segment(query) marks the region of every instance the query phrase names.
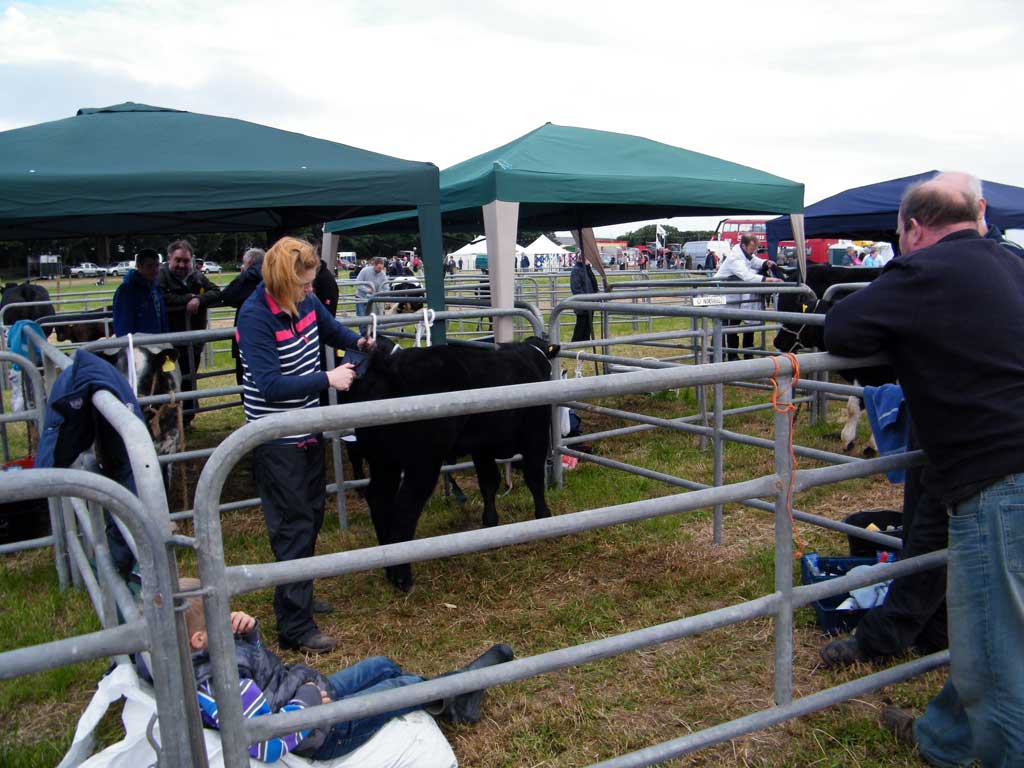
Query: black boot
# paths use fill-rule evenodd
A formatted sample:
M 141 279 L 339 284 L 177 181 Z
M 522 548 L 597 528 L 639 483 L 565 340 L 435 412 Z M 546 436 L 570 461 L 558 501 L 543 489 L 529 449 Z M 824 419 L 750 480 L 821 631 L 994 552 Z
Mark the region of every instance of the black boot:
M 469 692 L 427 704 L 425 708 L 428 713 L 455 724 L 464 723 L 477 723 L 481 716 L 481 706 L 486 690 L 478 690 Z M 463 668 L 446 674 L 441 677 L 482 668 L 507 662 L 514 658 L 514 652 L 507 644 L 499 643 L 494 646 Z

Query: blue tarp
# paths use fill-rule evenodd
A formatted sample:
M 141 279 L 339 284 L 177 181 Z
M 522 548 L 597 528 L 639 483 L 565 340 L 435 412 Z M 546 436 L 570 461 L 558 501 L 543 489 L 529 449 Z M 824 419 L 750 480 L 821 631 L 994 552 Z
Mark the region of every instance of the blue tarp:
M 805 238 L 828 237 L 896 242 L 895 232 L 900 199 L 908 185 L 935 175 L 937 170 L 850 189 L 809 206 L 805 210 Z M 1024 228 L 1024 188 L 983 180 L 983 190 L 987 205 L 987 222 L 1004 230 L 1014 228 Z M 767 221 L 767 238 L 770 252 L 774 252 L 778 242 L 793 239 L 790 220 L 788 215 Z

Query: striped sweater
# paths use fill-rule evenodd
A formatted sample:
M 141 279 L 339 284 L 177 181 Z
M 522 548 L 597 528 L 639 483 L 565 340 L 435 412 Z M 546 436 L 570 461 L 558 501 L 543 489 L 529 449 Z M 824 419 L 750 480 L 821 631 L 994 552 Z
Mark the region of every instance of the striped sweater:
M 268 763 L 275 762 L 289 752 L 293 751 L 304 738 L 309 734 L 309 730 L 302 730 L 250 745 L 248 751 L 250 757 Z M 242 677 L 239 682 L 243 716 L 248 719 L 273 713 L 263 692 L 253 680 Z M 214 698 L 211 683 L 208 679 L 197 686 L 197 696 L 204 726 L 219 730 L 220 726 L 218 707 Z M 305 709 L 308 705 L 300 699 L 296 698 L 284 705 L 279 711 L 286 712 Z
M 319 406 L 318 394 L 329 387 L 327 377 L 320 367 L 319 346 L 321 342 L 338 349 L 355 348 L 360 338 L 358 334 L 338 323 L 315 295 L 309 294 L 297 306 L 297 314 L 293 316 L 283 310 L 261 283 L 244 303 L 239 313 L 236 335 L 243 365 L 243 402 L 246 420 L 253 421 L 271 414 Z M 312 437 L 312 433 L 302 433 L 275 440 L 275 444 L 299 444 Z
M 276 672 L 282 668 L 281 662 L 263 647 L 256 627 L 244 636 L 236 636 L 236 652 L 245 651 L 239 658 L 239 687 L 243 716 L 248 719 L 276 713 L 268 697 L 257 681 L 250 678 L 249 674 L 260 676 L 260 668 L 267 684 L 272 685 L 275 678 L 280 684 L 282 679 L 266 672 Z M 198 677 L 196 689 L 200 712 L 205 727 L 220 730 L 219 710 L 212 687 L 212 678 L 208 676 L 210 664 L 208 652 L 204 651 L 193 655 L 193 664 Z M 308 730 L 300 730 L 250 745 L 248 751 L 250 757 L 268 763 L 276 762 L 286 754 L 293 751 L 312 733 Z M 278 712 L 287 712 L 300 710 L 321 704 L 320 689 L 313 683 L 309 685 L 299 685 L 290 699 L 279 706 Z M 253 657 L 261 655 L 267 657 L 271 666 L 251 664 Z M 251 663 L 247 666 L 241 662 L 246 659 Z M 250 671 L 248 666 L 260 666 Z M 284 684 L 296 683 L 293 679 Z

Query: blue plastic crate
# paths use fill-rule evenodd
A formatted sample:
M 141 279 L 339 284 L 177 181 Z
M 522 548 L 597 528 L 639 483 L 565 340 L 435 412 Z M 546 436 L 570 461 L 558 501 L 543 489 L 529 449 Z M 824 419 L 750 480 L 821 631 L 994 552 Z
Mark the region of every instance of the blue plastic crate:
M 846 610 L 837 610 L 837 606 L 849 596 L 846 592 L 811 603 L 815 612 L 818 625 L 825 634 L 832 635 L 849 632 L 853 630 L 867 611 L 862 609 Z M 877 564 L 878 559 L 874 557 L 818 557 L 818 567 L 819 575 L 812 574 L 807 558 L 809 553 L 801 557 L 800 565 L 801 571 L 801 583 L 807 585 L 821 582 L 845 575 L 856 566 Z

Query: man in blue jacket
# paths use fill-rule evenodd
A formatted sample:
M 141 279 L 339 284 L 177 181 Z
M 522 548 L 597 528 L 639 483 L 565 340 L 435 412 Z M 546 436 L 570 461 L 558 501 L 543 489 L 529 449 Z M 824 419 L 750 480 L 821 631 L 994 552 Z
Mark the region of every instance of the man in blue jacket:
M 979 234 L 980 198 L 951 175 L 944 175 L 907 188 L 898 217 L 900 252 L 872 284 L 836 304 L 826 316 L 825 345 L 829 352 L 850 357 L 887 352 L 903 388 L 918 439 L 930 462 L 921 475 L 926 490 L 946 507 L 949 545 L 947 601 L 951 674 L 945 686 L 917 721 L 894 707 L 886 709 L 885 723 L 901 737 L 915 740 L 921 754 L 934 766 L 964 765 L 977 758 L 983 766 L 1024 765 L 1024 667 L 1018 660 L 1024 641 L 1024 346 L 1020 342 L 1020 319 L 1024 314 L 1024 261 L 1010 256 L 1002 245 Z
M 115 292 L 113 303 L 113 322 L 115 336 L 123 336 L 133 333 L 147 333 L 156 334 L 168 332 L 166 308 L 156 281 L 160 265 L 157 251 L 150 249 L 143 249 L 136 255 L 135 268 L 127 272 L 122 283 Z

